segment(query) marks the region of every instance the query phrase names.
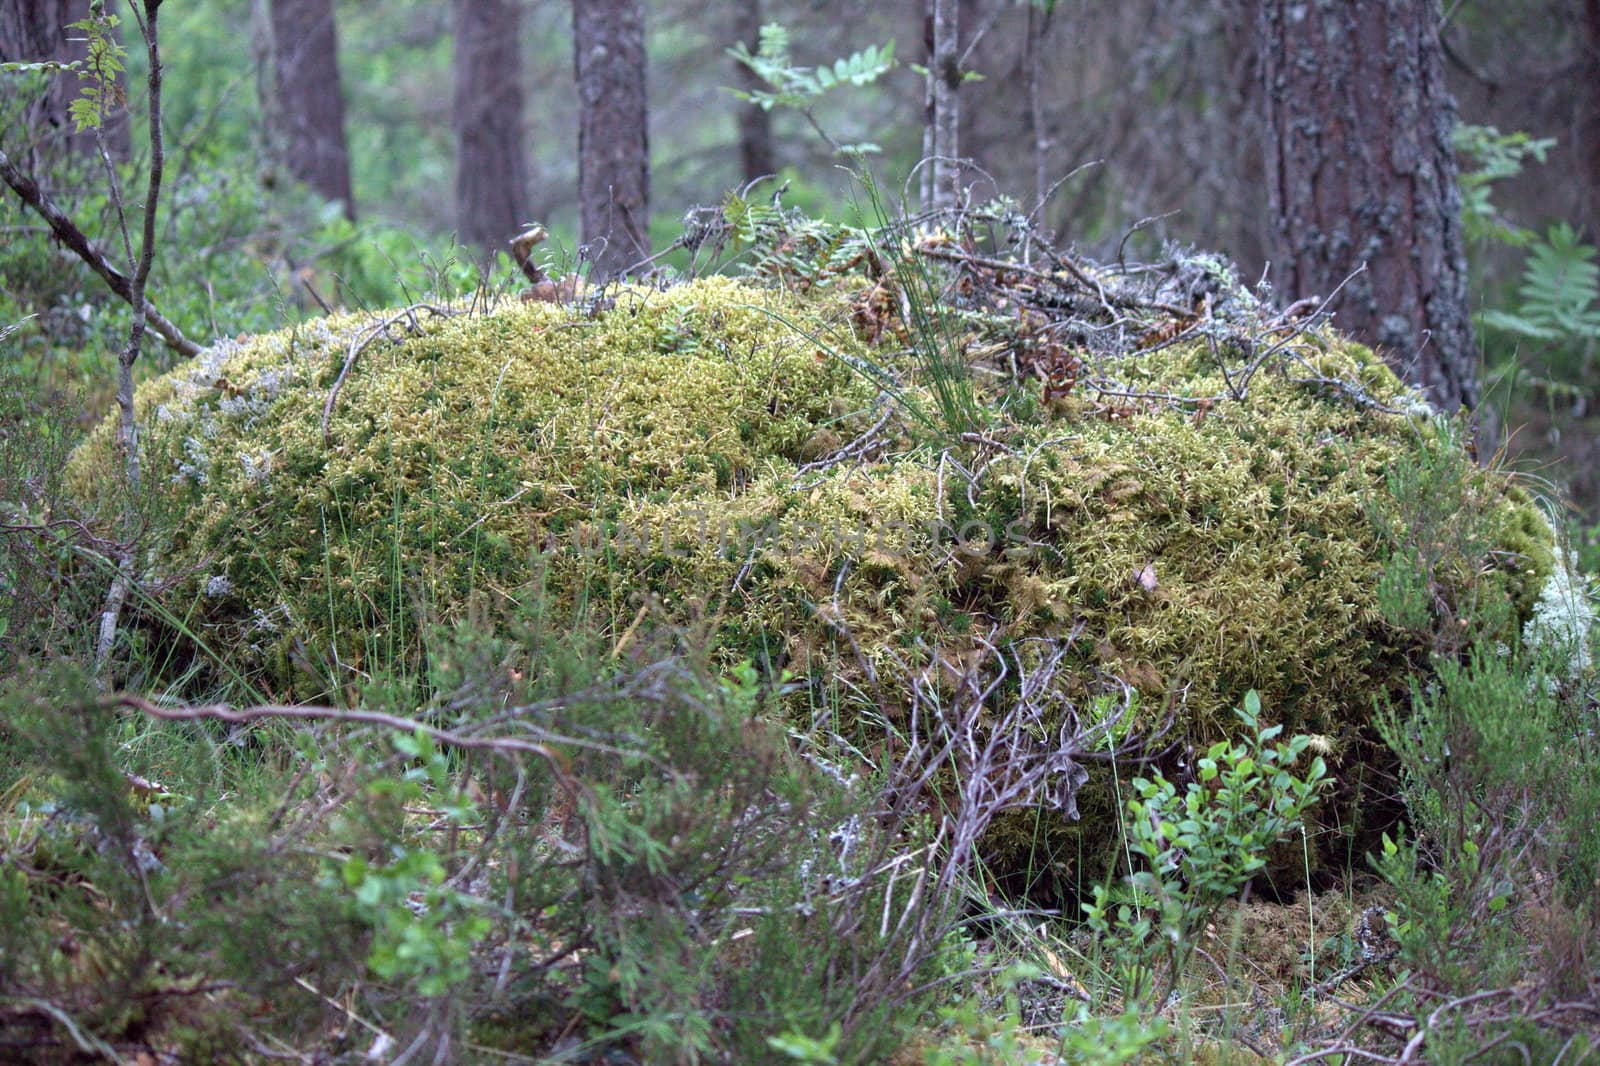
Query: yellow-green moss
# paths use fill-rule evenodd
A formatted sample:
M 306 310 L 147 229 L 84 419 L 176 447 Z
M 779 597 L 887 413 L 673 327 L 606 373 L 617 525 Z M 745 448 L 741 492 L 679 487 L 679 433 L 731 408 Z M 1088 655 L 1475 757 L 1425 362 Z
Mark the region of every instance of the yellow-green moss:
M 1329 333 L 1305 338 L 1291 359 L 1246 372 L 1235 354 L 1225 376 L 1204 342 L 1129 355 L 1104 367 L 1133 397 L 1080 390 L 1019 424 L 995 412 L 995 444 L 946 456 L 887 430 L 873 458 L 802 470 L 873 424 L 874 387 L 810 338 L 825 331 L 834 352 L 893 364 L 919 390 L 907 361 L 868 351 L 827 323 L 845 320 L 824 294 L 808 303 L 723 278 L 662 290 L 622 289 L 612 307 L 590 313 L 539 303 L 451 317 L 386 315 L 387 337 L 362 350 L 323 430 L 324 409 L 341 366 L 380 319 L 346 315 L 218 348 L 139 391 L 146 486 L 175 518 L 149 560 L 159 576 L 176 578 L 166 606 L 205 642 L 274 693 L 309 697 L 375 669 L 420 669 L 430 625 L 463 619 L 472 601 L 527 599 L 535 586 L 558 619 L 584 614 L 621 637 L 648 603 L 668 620 L 708 622 L 725 656 L 783 659 L 852 708 L 895 711 L 931 649 L 1080 633 L 1060 694 L 1081 702 L 1101 673 L 1130 681 L 1148 708 L 1177 707 L 1182 730 L 1201 740 L 1227 727 L 1229 710 L 1250 687 L 1291 728 L 1334 734 L 1367 715 L 1375 695 L 1404 686 L 1409 636 L 1382 621 L 1376 597 L 1388 473 L 1439 440 L 1410 395 L 1372 352 Z M 1462 499 L 1483 518 L 1492 557 L 1446 560 L 1458 582 L 1489 571 L 1491 589 L 1526 619 L 1552 566 L 1549 525 L 1502 476 L 1464 464 Z M 70 476 L 86 501 L 116 474 L 110 421 L 77 453 Z
M 212 648 L 258 670 L 268 688 L 305 687 L 289 662 L 298 645 L 315 665 L 366 669 L 375 653 L 402 663 L 414 657 L 421 617 L 445 623 L 460 617 L 470 591 L 523 589 L 543 542 L 596 520 L 615 521 L 643 502 L 724 500 L 775 466 L 791 470 L 819 428 L 870 405 L 871 393 L 856 376 L 761 308 L 790 306 L 772 293 L 716 278 L 665 292 L 625 289 L 610 309 L 589 317 L 547 304 L 514 305 L 447 319 L 420 313 L 391 323 L 386 340 L 363 349 L 338 396 L 323 444 L 323 408 L 345 358 L 377 321 L 371 316 L 344 316 L 210 350 L 198 362 L 141 387 L 137 402 L 145 432 L 145 483 L 178 518 L 155 557 L 181 580 L 174 602 Z M 78 453 L 69 477 L 87 500 L 115 477 L 114 428 L 108 420 Z
M 796 478 L 796 465 L 862 426 L 872 396 L 862 380 L 781 319 L 816 321 L 816 311 L 747 285 L 716 278 L 664 291 L 625 290 L 611 309 L 589 316 L 540 302 L 455 317 L 393 316 L 384 339 L 364 349 L 336 400 L 323 444 L 323 411 L 339 369 L 376 320 L 348 315 L 221 348 L 140 390 L 147 480 L 180 516 L 160 554 L 208 643 L 285 689 L 297 645 L 313 662 L 365 669 L 373 656 L 414 662 L 422 622 L 458 619 L 473 590 L 518 595 L 537 572 L 568 609 L 579 599 L 624 626 L 645 591 L 680 611 L 723 609 L 732 627 L 811 655 L 844 631 L 869 663 L 892 662 L 916 637 L 931 645 L 973 626 L 1010 638 L 1063 633 L 1082 623 L 1084 662 L 1134 680 L 1154 700 L 1181 689 L 1192 714 L 1214 724 L 1246 688 L 1306 728 L 1329 729 L 1359 689 L 1370 700 L 1373 665 L 1394 650 L 1374 600 L 1376 537 L 1368 503 L 1420 437 L 1409 418 L 1379 412 L 1313 379 L 1352 381 L 1379 403 L 1406 403 L 1400 383 L 1368 350 L 1326 335 L 1301 365 L 1258 371 L 1245 401 L 1178 402 L 1226 395 L 1230 385 L 1203 344 L 1132 357 L 1118 375 L 1145 396 L 1111 412 L 1087 399 L 1065 406 L 1066 416 L 1020 427 L 975 483 L 923 453 Z M 1548 526 L 1498 481 L 1482 490 L 1501 550 L 1522 562 L 1502 569 L 1521 616 L 1529 613 L 1550 560 Z M 72 476 L 85 497 L 115 468 L 109 421 L 78 454 Z

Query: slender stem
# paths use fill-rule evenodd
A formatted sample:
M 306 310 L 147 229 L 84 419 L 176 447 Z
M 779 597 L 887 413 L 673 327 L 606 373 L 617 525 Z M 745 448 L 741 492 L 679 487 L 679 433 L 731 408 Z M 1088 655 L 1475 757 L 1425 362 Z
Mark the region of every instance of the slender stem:
M 128 300 L 136 310 L 146 308 L 145 291 L 153 260 L 156 235 L 156 222 L 164 164 L 161 101 L 162 70 L 159 47 L 157 16 L 162 0 L 143 0 L 143 18 L 137 2 L 129 1 L 145 41 L 149 63 L 148 76 L 150 159 L 139 254 L 128 284 Z M 140 487 L 139 442 L 134 402 L 133 369 L 141 350 L 147 315 L 136 313 L 130 326 L 128 339 L 119 356 L 117 399 L 120 415 L 119 436 L 124 452 L 126 477 L 129 495 L 122 521 L 130 531 L 137 523 L 135 508 Z M 117 570 L 101 614 L 95 649 L 97 671 L 103 668 L 114 645 L 121 610 L 134 581 L 135 555 L 133 538 L 115 556 Z M 113 197 L 117 191 L 113 174 Z
M 150 160 L 139 257 L 130 286 L 131 302 L 136 309 L 144 307 L 146 285 L 153 261 L 156 233 L 156 223 L 164 166 L 161 89 L 162 75 L 157 19 L 162 0 L 143 0 L 144 16 L 140 24 L 144 33 L 149 61 L 148 71 Z M 144 316 L 135 314 L 126 345 L 119 360 L 118 404 L 121 411 L 121 435 L 126 454 L 128 483 L 135 493 L 139 487 L 138 444 L 134 405 L 132 369 L 139 356 L 146 324 Z
M 92 245 L 81 229 L 55 204 L 34 179 L 19 169 L 4 151 L 0 148 L 0 176 L 24 202 L 46 221 L 55 237 L 103 279 L 112 292 L 134 306 L 129 278 Z M 146 300 L 142 309 L 144 320 L 173 350 L 191 358 L 202 350 L 201 346 L 190 340 L 171 322 Z

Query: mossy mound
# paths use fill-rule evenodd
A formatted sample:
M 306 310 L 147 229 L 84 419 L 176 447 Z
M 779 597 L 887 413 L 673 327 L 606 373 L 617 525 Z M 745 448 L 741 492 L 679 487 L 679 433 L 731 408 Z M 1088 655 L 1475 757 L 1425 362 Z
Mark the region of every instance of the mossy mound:
M 401 667 L 414 660 L 425 623 L 457 621 L 473 593 L 525 591 L 543 541 L 589 523 L 610 521 L 648 500 L 719 502 L 773 469 L 788 470 L 834 439 L 827 426 L 871 402 L 871 391 L 850 371 L 768 313 L 787 304 L 778 295 L 719 279 L 668 290 L 624 289 L 605 310 L 588 315 L 545 303 L 502 305 L 490 313 L 341 315 L 291 330 L 213 347 L 197 361 L 140 387 L 136 401 L 144 431 L 144 484 L 171 519 L 152 555 L 164 575 L 180 577 L 172 604 L 212 651 L 255 673 L 265 690 L 309 695 L 302 657 L 356 671 Z M 107 422 L 78 451 L 68 477 L 86 500 L 119 478 L 113 421 Z
M 376 671 L 426 678 L 429 634 L 487 603 L 539 598 L 556 619 L 597 621 L 621 639 L 647 610 L 679 624 L 706 620 L 723 656 L 781 662 L 837 709 L 894 713 L 935 648 L 959 662 L 964 648 L 1075 637 L 1061 695 L 1079 702 L 1109 676 L 1134 685 L 1148 708 L 1175 705 L 1190 736 L 1215 736 L 1248 688 L 1289 728 L 1336 735 L 1365 719 L 1377 695 L 1403 687 L 1415 638 L 1386 624 L 1377 607 L 1389 473 L 1440 442 L 1436 424 L 1372 352 L 1326 332 L 1302 336 L 1291 359 L 1251 368 L 1246 397 L 1233 399 L 1248 363 L 1236 349 L 1199 340 L 1117 358 L 1116 383 L 1042 401 L 1037 384 L 1012 383 L 984 399 L 993 428 L 940 449 L 889 425 L 848 447 L 879 420 L 877 390 L 845 362 L 868 358 L 900 375 L 913 401 L 921 389 L 912 365 L 827 324 L 847 321 L 838 294 L 797 298 L 724 278 L 659 290 L 624 288 L 603 308 L 512 304 L 460 315 L 344 316 L 218 348 L 139 390 L 146 486 L 173 518 L 149 565 L 171 583 L 165 606 L 210 648 L 272 693 L 310 699 Z M 1502 477 L 1466 464 L 1459 495 L 1490 535 L 1487 555 L 1443 560 L 1439 571 L 1496 591 L 1526 620 L 1552 567 L 1549 526 Z M 111 421 L 80 449 L 70 473 L 85 500 L 117 476 Z

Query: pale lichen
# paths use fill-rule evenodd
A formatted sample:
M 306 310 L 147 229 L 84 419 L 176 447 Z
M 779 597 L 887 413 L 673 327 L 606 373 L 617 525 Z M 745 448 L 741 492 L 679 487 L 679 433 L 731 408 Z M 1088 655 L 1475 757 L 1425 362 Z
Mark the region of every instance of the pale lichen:
M 1572 565 L 1564 548 L 1558 543 L 1553 546 L 1554 563 L 1523 630 L 1523 643 L 1550 663 L 1556 676 L 1564 680 L 1576 680 L 1588 671 L 1592 664 L 1590 640 L 1595 621 L 1595 612 L 1587 581 Z

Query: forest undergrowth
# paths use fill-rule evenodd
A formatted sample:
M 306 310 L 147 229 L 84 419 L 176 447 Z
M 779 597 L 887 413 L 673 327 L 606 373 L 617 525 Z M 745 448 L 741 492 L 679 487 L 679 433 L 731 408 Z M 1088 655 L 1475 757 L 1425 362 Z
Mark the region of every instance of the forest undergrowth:
M 286 636 L 288 685 L 243 648 L 230 655 L 207 605 L 232 586 L 164 568 L 192 519 L 129 464 L 87 500 L 67 474 L 88 427 L 69 386 L 108 391 L 119 334 L 124 445 L 117 462 L 156 454 L 133 427 L 133 373 L 148 380 L 176 358 L 137 359 L 140 328 L 66 284 L 44 236 L 0 249 L 7 277 L 23 281 L 0 338 L 28 329 L 26 357 L 0 363 L 0 1057 L 9 1062 L 1180 1063 L 1580 1063 L 1600 1061 L 1600 768 L 1591 590 L 1555 501 L 1467 450 L 1460 423 L 1409 401 L 1377 361 L 1338 363 L 1323 301 L 1280 310 L 1217 257 L 1174 247 L 1158 264 L 1098 264 L 1057 250 L 1007 201 L 905 218 L 866 179 L 851 224 L 804 217 L 762 188 L 691 214 L 670 267 L 645 275 L 640 304 L 686 278 L 726 272 L 789 294 L 833 294 L 832 319 L 782 318 L 783 327 L 872 397 L 820 426 L 821 454 L 774 444 L 801 501 L 832 472 L 874 464 L 915 468 L 960 517 L 1009 519 L 985 492 L 1026 483 L 1040 426 L 1097 427 L 1238 419 L 1254 384 L 1285 375 L 1308 399 L 1391 421 L 1407 447 L 1373 479 L 1353 542 L 1370 545 L 1382 683 L 1354 693 L 1305 692 L 1280 677 L 1280 706 L 1247 681 L 1169 673 L 1084 637 L 1085 620 L 1034 595 L 1015 548 L 1052 550 L 1053 513 L 960 587 L 978 591 L 883 641 L 845 623 L 818 596 L 792 632 L 746 625 L 738 610 L 779 567 L 753 553 L 705 610 L 669 611 L 662 566 L 633 599 L 605 595 L 638 576 L 604 552 L 574 598 L 532 559 L 527 582 L 473 584 L 448 608 L 406 545 L 400 489 L 372 527 L 387 561 L 382 596 L 357 586 L 325 645 Z M 222 181 L 157 231 L 158 166 L 134 291 L 141 294 L 154 238 L 207 253 L 167 259 L 155 275 L 200 304 L 168 309 L 177 319 L 230 323 L 224 334 L 284 327 L 293 353 L 304 314 L 264 273 L 226 268 L 279 207 Z M 323 245 L 348 302 L 397 305 L 366 338 L 426 337 L 420 318 L 487 320 L 511 288 L 504 260 L 483 279 L 446 250 L 402 258 L 399 234 L 366 241 L 329 215 L 266 257 L 282 267 L 296 238 Z M 1073 866 L 1054 850 L 992 846 L 1074 818 L 1099 823 L 1114 860 Z M 1141 365 L 1184 344 L 1216 395 L 1182 395 L 1141 382 Z M 1083 616 L 1118 594 L 1157 611 L 1170 595 L 1154 563 L 1086 593 Z M 717 326 L 685 314 L 641 359 L 704 356 Z M 570 286 L 562 331 L 615 311 L 623 286 Z M 322 445 L 330 445 L 340 389 L 366 349 L 354 341 L 323 373 Z M 489 500 L 488 467 L 426 456 L 426 481 L 462 481 Z M 332 589 L 347 563 L 326 529 L 299 532 Z M 250 383 L 216 379 L 213 399 L 254 419 Z M 1097 475 L 1116 523 L 1130 517 L 1128 479 Z M 853 561 L 804 573 L 840 603 Z M 1507 508 L 1539 537 L 1526 554 L 1505 548 Z M 757 475 L 711 464 L 701 473 L 731 496 Z M 807 625 L 830 630 L 830 669 L 815 667 Z M 1284 528 L 1296 517 L 1281 478 L 1265 496 Z M 1184 719 L 1205 692 L 1227 691 L 1224 714 Z M 122 214 L 116 175 L 86 210 Z M 860 569 L 897 576 L 900 561 L 866 558 Z M 262 634 L 288 624 L 255 606 Z
M 79 431 L 71 408 L 8 386 L 0 465 L 5 513 L 0 721 L 0 1043 L 10 1061 L 223 1061 L 1236 1062 L 1585 1062 L 1595 1057 L 1600 799 L 1587 588 L 1572 586 L 1537 606 L 1548 626 L 1518 626 L 1504 597 L 1445 572 L 1447 559 L 1486 557 L 1488 532 L 1465 520 L 1471 460 L 1446 429 L 1390 474 L 1370 519 L 1386 540 L 1380 597 L 1389 625 L 1415 639 L 1408 692 L 1374 696 L 1375 757 L 1337 770 L 1374 775 L 1367 837 L 1330 867 L 1317 808 L 1336 788 L 1323 737 L 1283 734 L 1255 692 L 1241 692 L 1231 736 L 1173 758 L 1174 738 L 1121 728 L 1134 696 L 1112 686 L 1079 716 L 1099 729 L 1070 738 L 1081 752 L 1115 753 L 1122 862 L 1047 898 L 1008 896 L 984 859 L 984 835 L 999 816 L 1073 799 L 1076 776 L 1062 749 L 1017 742 L 1040 729 L 1016 650 L 945 662 L 953 683 L 918 682 L 910 716 L 861 717 L 857 695 L 765 663 L 718 658 L 713 628 L 659 623 L 646 603 L 626 626 L 596 606 L 584 624 L 554 623 L 538 591 L 497 603 L 488 589 L 466 620 L 428 633 L 425 657 L 366 674 L 333 667 L 318 704 L 272 703 L 247 673 L 217 658 L 159 582 L 135 582 L 111 658 L 97 661 L 95 635 L 125 530 L 98 528 L 63 489 L 62 468 Z M 858 302 L 858 324 L 928 346 L 921 374 L 947 373 L 954 330 L 973 319 L 973 287 L 1025 292 L 1037 269 L 962 239 L 912 242 L 913 225 L 880 217 L 847 248 L 840 231 L 733 198 L 698 235 L 702 253 L 725 241 L 750 273 L 813 285 L 845 261 L 879 279 Z M 1038 339 L 1005 403 L 979 403 L 967 377 L 950 378 L 930 408 L 899 395 L 908 446 L 961 455 L 1090 373 L 1066 348 Z M 1089 280 L 1094 314 L 1152 305 L 1103 271 Z M 370 637 L 413 625 L 420 588 L 391 599 Z M 157 539 L 168 516 L 144 507 L 134 535 Z M 893 372 L 860 367 L 895 402 Z M 1088 268 L 1061 256 L 1047 278 Z M 891 277 L 922 300 L 886 296 Z M 1202 261 L 1190 283 L 1216 288 Z

